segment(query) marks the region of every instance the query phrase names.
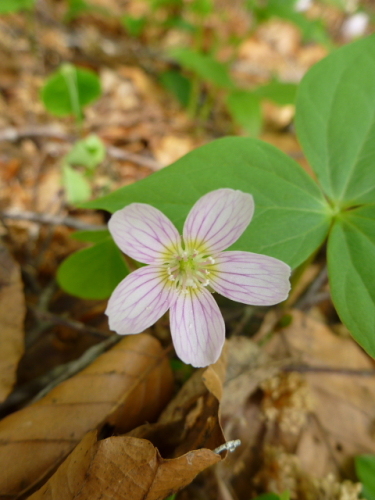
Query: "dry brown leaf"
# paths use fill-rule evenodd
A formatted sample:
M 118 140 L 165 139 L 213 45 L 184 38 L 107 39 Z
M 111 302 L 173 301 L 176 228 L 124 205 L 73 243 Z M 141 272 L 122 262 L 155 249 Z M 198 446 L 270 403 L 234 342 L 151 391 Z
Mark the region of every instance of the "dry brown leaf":
M 324 476 L 330 472 L 339 473 L 344 470 L 348 473 L 348 460 L 357 454 L 375 453 L 375 436 L 373 432 L 375 420 L 375 377 L 356 375 L 349 370 L 374 370 L 374 363 L 351 338 L 343 338 L 336 335 L 324 324 L 311 318 L 299 311 L 292 311 L 293 320 L 290 326 L 286 328 L 269 343 L 267 350 L 278 355 L 286 354 L 295 358 L 294 364 L 321 368 L 330 367 L 334 372 L 309 371 L 305 374 L 312 400 L 313 412 L 307 424 L 300 435 L 296 454 L 299 458 L 303 468 L 316 476 Z M 334 370 L 344 370 L 341 374 Z
M 225 440 L 219 419 L 219 405 L 226 368 L 226 348 L 217 362 L 206 369 L 197 370 L 188 380 L 165 409 L 156 424 L 145 425 L 131 431 L 131 436 L 150 440 L 159 450 L 163 457 L 170 458 L 179 457 L 191 451 L 203 448 L 213 449 L 223 444 Z
M 111 350 L 101 356 L 93 363 L 73 378 L 59 385 L 40 401 L 5 418 L 0 424 L 0 497 L 15 498 L 34 487 L 53 471 L 80 441 L 87 432 L 95 429 L 105 421 L 122 431 L 126 431 L 146 421 L 154 419 L 170 398 L 173 385 L 172 373 L 167 359 L 157 340 L 146 334 L 127 337 Z
M 82 441 L 46 484 L 29 498 L 29 500 L 71 500 L 75 499 L 86 500 L 98 500 L 104 498 L 115 500 L 162 500 L 172 493 L 190 483 L 201 470 L 219 461 L 221 457 L 208 449 L 197 450 L 171 460 L 164 460 L 152 443 L 146 440 L 127 436 L 119 436 L 97 441 L 95 432 L 90 432 Z
M 134 430 L 127 436 L 113 437 L 97 442 L 95 432 L 88 434 L 45 485 L 29 498 L 33 500 L 43 499 L 47 500 L 98 499 L 104 496 L 114 499 L 139 500 L 161 500 L 191 482 L 197 474 L 209 466 L 220 461 L 220 456 L 209 449 L 223 444 L 224 440 L 218 418 L 218 406 L 222 391 L 222 385 L 225 374 L 226 356 L 225 351 L 218 362 L 205 370 L 198 370 L 186 383 L 181 391 L 164 412 L 157 424 L 148 424 Z M 174 458 L 164 459 L 154 446 L 155 442 L 166 453 Z M 144 438 L 152 439 L 154 444 Z
M 0 370 L 0 402 L 4 401 L 10 392 L 16 380 L 16 370 L 20 359 L 24 351 L 24 331 L 23 324 L 26 310 L 21 277 L 21 272 L 19 267 L 5 246 L 0 245 L 0 316 L 1 320 L 0 327 L 0 341 L 1 347 Z

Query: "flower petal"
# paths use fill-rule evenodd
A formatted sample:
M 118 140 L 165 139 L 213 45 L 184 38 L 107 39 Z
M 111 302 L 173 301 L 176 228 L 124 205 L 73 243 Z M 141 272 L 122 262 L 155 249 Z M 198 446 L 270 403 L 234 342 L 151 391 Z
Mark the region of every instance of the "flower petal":
M 288 295 L 290 288 L 289 278 L 291 271 L 290 267 L 286 264 L 278 259 L 263 255 L 248 252 L 232 251 L 222 253 L 215 258 L 215 264 L 210 276 L 210 284 L 215 291 L 228 298 L 235 301 L 247 304 L 256 305 L 274 305 L 286 299 Z
M 139 262 L 150 264 L 156 263 L 167 253 L 172 252 L 176 252 L 180 245 L 181 239 L 176 228 L 172 223 L 162 212 L 148 204 L 133 203 L 114 213 L 109 221 L 108 226 L 111 233 L 117 245 L 123 252 Z
M 117 286 L 109 300 L 106 313 L 109 318 L 109 324 L 110 328 L 120 334 L 135 334 L 141 332 L 155 323 L 169 308 L 174 296 L 172 287 L 166 282 L 164 272 L 157 266 L 147 266 L 139 269 L 130 274 Z
M 250 222 L 254 211 L 254 206 L 253 197 L 249 194 L 238 190 L 226 189 L 227 188 L 213 191 L 205 195 L 197 201 L 191 210 L 185 222 L 183 233 L 183 238 L 187 249 L 192 250 L 201 248 L 205 251 L 212 253 L 219 252 L 227 248 L 239 238 Z
M 170 323 L 171 333 L 175 349 L 178 356 L 183 362 L 193 365 L 195 367 L 203 367 L 216 362 L 221 352 L 225 338 L 225 325 L 222 315 L 216 302 L 210 293 L 205 288 L 198 290 L 190 289 L 188 294 L 179 294 L 176 300 L 171 307 L 170 312 Z

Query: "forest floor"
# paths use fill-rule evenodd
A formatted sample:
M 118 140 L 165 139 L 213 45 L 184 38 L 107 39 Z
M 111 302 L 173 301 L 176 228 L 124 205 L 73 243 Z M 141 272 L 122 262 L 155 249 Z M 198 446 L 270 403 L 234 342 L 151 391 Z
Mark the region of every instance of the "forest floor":
M 214 367 L 196 371 L 175 361 L 166 321 L 162 319 L 146 334 L 120 340 L 110 332 L 105 314 L 106 300 L 83 300 L 65 293 L 56 282 L 57 267 L 70 253 L 87 245 L 70 237 L 73 231 L 107 223 L 108 213 L 77 208 L 67 201 L 61 182 L 61 161 L 77 139 L 95 132 L 106 145 L 106 157 L 90 179 L 94 198 L 153 174 L 198 146 L 225 135 L 246 135 L 230 117 L 219 92 L 206 118 L 191 116 L 161 84 L 158 75 L 175 65 L 165 54 L 170 46 L 189 44 L 189 32 L 153 24 L 138 37 L 130 36 L 119 20 L 125 12 L 135 17 L 145 15 L 150 4 L 136 0 L 95 0 L 94 4 L 107 11 L 84 11 L 72 21 L 65 21 L 66 1 L 40 0 L 34 13 L 0 15 L 0 344 L 0 499 L 25 498 L 35 491 L 33 498 L 89 498 L 163 499 L 183 487 L 176 499 L 249 500 L 264 492 L 289 493 L 291 499 L 352 500 L 359 498 L 360 489 L 354 468 L 354 456 L 375 453 L 375 364 L 351 338 L 336 314 L 330 298 L 324 254 L 320 254 L 303 270 L 299 283 L 282 308 L 259 308 L 220 301 L 228 332 L 225 352 Z M 206 19 L 204 29 L 205 43 L 210 44 L 213 37 L 222 41 L 217 53 L 220 60 L 230 61 L 231 75 L 241 88 L 254 88 L 275 79 L 297 84 L 307 70 L 329 52 L 327 45 L 304 40 L 298 26 L 284 19 L 274 18 L 257 24 L 241 2 L 219 2 L 217 11 Z M 101 78 L 102 96 L 86 108 L 81 130 L 71 117 L 57 118 L 46 111 L 39 94 L 48 75 L 66 61 L 94 71 Z M 267 100 L 263 101 L 260 139 L 277 146 L 311 172 L 294 135 L 294 104 L 279 105 Z M 308 15 L 323 20 L 331 41 L 337 46 L 347 42 L 343 28 L 350 14 L 337 7 L 316 2 L 309 10 Z M 224 442 L 240 439 L 242 443 L 233 452 L 213 453 Z M 65 459 L 76 445 L 74 462 Z M 169 14 L 161 8 L 155 15 L 161 19 Z M 235 35 L 239 41 L 236 45 L 225 43 Z M 91 432 L 100 429 L 98 437 Z

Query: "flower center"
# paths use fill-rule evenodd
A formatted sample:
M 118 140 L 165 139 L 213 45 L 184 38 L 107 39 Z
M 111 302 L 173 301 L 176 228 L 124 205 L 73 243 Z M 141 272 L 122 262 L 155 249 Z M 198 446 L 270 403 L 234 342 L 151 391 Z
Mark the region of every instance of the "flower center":
M 176 288 L 183 293 L 188 293 L 191 288 L 195 289 L 208 286 L 210 283 L 210 276 L 215 260 L 209 255 L 200 253 L 196 250 L 191 251 L 193 252 L 182 251 L 178 254 L 175 254 L 166 264 L 166 268 L 168 275 L 168 280 L 175 284 Z

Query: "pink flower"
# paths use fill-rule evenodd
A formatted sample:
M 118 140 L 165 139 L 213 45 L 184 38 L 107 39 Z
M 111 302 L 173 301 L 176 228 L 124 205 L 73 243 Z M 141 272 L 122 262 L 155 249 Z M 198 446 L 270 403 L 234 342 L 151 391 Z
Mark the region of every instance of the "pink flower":
M 220 355 L 225 338 L 225 326 L 221 312 L 210 291 L 215 291 L 228 298 L 241 303 L 264 306 L 273 305 L 286 299 L 290 288 L 289 279 L 290 267 L 278 259 L 253 253 L 238 251 L 222 252 L 235 242 L 250 223 L 254 210 L 253 196 L 243 192 L 230 189 L 220 189 L 206 194 L 195 203 L 185 221 L 182 238 L 173 224 L 162 212 L 148 204 L 134 203 L 114 213 L 109 222 L 109 229 L 116 243 L 123 252 L 138 261 L 148 265 L 131 273 L 115 289 L 109 301 L 106 313 L 109 318 L 110 328 L 120 334 L 137 334 L 151 326 L 169 309 L 171 334 L 177 355 L 185 362 L 197 367 L 203 367 L 215 362 Z

